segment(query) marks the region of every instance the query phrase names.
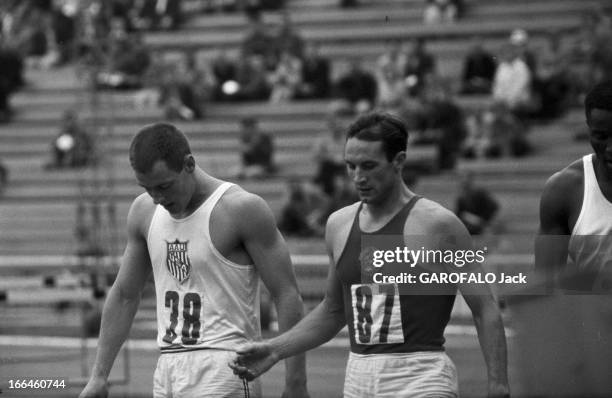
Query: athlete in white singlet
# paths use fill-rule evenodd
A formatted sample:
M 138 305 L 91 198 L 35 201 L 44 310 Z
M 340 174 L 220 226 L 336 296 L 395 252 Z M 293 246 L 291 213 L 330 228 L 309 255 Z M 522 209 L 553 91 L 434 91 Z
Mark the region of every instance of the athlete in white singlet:
M 261 198 L 245 191 L 237 186 L 212 177 L 196 165 L 185 136 L 172 125 L 160 123 L 144 127 L 135 137 L 130 148 L 130 161 L 138 182 L 147 192 L 134 199 L 128 217 L 128 239 L 121 267 L 104 306 L 100 336 L 96 358 L 90 379 L 80 397 L 104 397 L 108 394 L 107 379 L 118 350 L 127 337 L 147 279 L 153 273 L 157 302 L 158 343 L 161 353 L 155 373 L 153 391 L 154 397 L 261 397 L 259 383 L 247 384 L 234 375 L 227 365 L 238 346 L 248 341 L 260 339 L 259 314 L 259 277 L 269 290 L 277 309 L 280 329 L 287 329 L 301 318 L 302 306 L 288 252 L 269 208 Z M 307 397 L 304 356 L 287 360 L 285 396 Z
M 555 174 L 547 181 L 540 203 L 540 226 L 538 239 L 536 243 L 536 268 L 552 277 L 562 272 L 589 275 L 594 284 L 598 278 L 600 271 L 612 272 L 612 182 L 612 82 L 598 84 L 592 89 L 585 99 L 585 110 L 590 140 L 594 153 L 579 159 Z M 589 289 L 592 287 L 583 284 L 588 281 L 582 280 L 580 289 Z M 568 256 L 571 261 L 568 269 Z

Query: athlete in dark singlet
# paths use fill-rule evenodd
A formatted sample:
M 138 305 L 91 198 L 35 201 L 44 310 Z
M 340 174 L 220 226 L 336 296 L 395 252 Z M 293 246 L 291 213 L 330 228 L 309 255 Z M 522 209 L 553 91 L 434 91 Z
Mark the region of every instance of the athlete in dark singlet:
M 434 202 L 416 195 L 406 187 L 401 178 L 401 171 L 406 158 L 407 132 L 401 120 L 387 114 L 373 113 L 361 117 L 348 128 L 344 159 L 361 201 L 341 209 L 330 216 L 326 228 L 326 242 L 332 265 L 329 271 L 325 298 L 313 311 L 288 332 L 267 341 L 249 344 L 237 351 L 238 356 L 230 365 L 239 376 L 250 380 L 260 375 L 281 359 L 316 347 L 331 339 L 347 324 L 351 341 L 351 351 L 347 366 L 344 387 L 344 397 L 457 397 L 458 389 L 455 367 L 443 348 L 443 332 L 449 320 L 455 293 L 418 295 L 402 294 L 397 284 L 373 284 L 364 279 L 363 254 L 368 238 L 390 236 L 390 240 L 398 237 L 401 245 L 413 244 L 413 237 L 431 237 L 429 247 L 460 249 L 471 247 L 471 240 L 464 226 L 453 213 Z M 473 314 L 488 371 L 488 397 L 509 397 L 506 364 L 506 345 L 500 313 L 487 285 L 470 286 L 460 285 L 460 289 Z M 435 243 L 440 235 L 453 238 Z

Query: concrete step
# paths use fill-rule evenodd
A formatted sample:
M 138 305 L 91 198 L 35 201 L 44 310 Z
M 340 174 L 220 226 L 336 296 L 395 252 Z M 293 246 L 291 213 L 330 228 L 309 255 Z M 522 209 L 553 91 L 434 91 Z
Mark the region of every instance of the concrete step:
M 296 29 L 315 26 L 374 23 L 382 20 L 387 21 L 418 23 L 423 19 L 423 4 L 405 2 L 396 4 L 390 2 L 384 7 L 371 8 L 373 7 L 349 9 L 313 9 L 308 12 L 292 12 L 291 17 L 292 23 Z M 538 1 L 524 2 L 520 5 L 503 3 L 495 4 L 484 3 L 470 5 L 463 19 L 473 19 L 478 18 L 490 20 L 512 18 L 519 17 L 523 19 L 538 17 L 539 13 L 547 16 L 569 14 L 583 11 L 597 4 L 594 0 L 590 2 L 571 0 L 555 2 L 555 6 L 551 8 L 551 2 L 546 1 Z M 181 31 L 190 30 L 210 31 L 229 30 L 243 30 L 246 18 L 241 14 L 214 15 L 199 15 L 190 19 L 181 26 Z M 263 22 L 272 28 L 282 22 L 283 12 L 263 12 Z
M 498 21 L 481 20 L 477 18 L 473 20 L 465 19 L 451 25 L 429 26 L 420 24 L 392 23 L 382 20 L 377 24 L 367 24 L 363 26 L 351 26 L 308 28 L 299 29 L 304 39 L 318 43 L 327 42 L 383 42 L 390 39 L 403 39 L 417 37 L 421 37 L 432 40 L 445 39 L 457 37 L 467 37 L 477 35 L 493 37 L 506 36 L 514 29 L 519 26 L 533 33 L 541 33 L 553 29 L 566 32 L 573 31 L 579 26 L 580 17 L 575 15 L 563 15 L 545 18 L 545 23 L 539 18 L 524 20 L 520 18 L 510 18 Z M 160 50 L 199 49 L 225 47 L 238 47 L 244 36 L 244 32 L 212 32 L 206 35 L 190 31 L 181 31 L 180 34 L 158 33 L 149 33 L 145 38 L 145 43 L 152 48 Z

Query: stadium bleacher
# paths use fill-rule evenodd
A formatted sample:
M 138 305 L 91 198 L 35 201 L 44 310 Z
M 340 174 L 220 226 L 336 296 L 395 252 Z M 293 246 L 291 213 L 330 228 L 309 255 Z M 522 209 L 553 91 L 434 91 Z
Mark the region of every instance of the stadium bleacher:
M 134 106 L 133 92 L 99 92 L 100 107 L 92 110 L 90 106 L 91 94 L 77 75 L 72 65 L 48 71 L 27 70 L 27 87 L 13 97 L 12 103 L 17 113 L 11 124 L 0 125 L 0 157 L 10 170 L 11 181 L 0 202 L 0 263 L 8 268 L 19 258 L 31 258 L 34 263 L 74 254 L 77 205 L 82 195 L 79 180 L 100 178 L 102 199 L 115 201 L 119 229 L 112 237 L 121 243 L 125 237 L 123 227 L 129 203 L 141 190 L 135 183 L 127 158 L 127 145 L 140 125 L 164 119 L 162 111 L 156 108 L 139 109 Z M 336 67 L 350 57 L 361 56 L 367 65 L 372 65 L 388 39 L 428 38 L 428 49 L 438 58 L 442 75 L 453 78 L 459 76 L 462 59 L 473 36 L 483 36 L 487 47 L 495 51 L 513 29 L 519 27 L 528 31 L 536 48 L 541 44 L 543 35 L 552 29 L 570 33 L 577 30 L 582 13 L 605 2 L 574 0 L 469 1 L 465 16 L 455 24 L 440 26 L 422 26 L 422 0 L 366 1 L 357 9 L 341 10 L 333 0 L 292 0 L 287 3 L 295 25 L 304 38 L 320 43 L 322 53 L 331 58 Z M 231 178 L 227 171 L 238 162 L 239 118 L 251 114 L 260 118 L 262 129 L 273 134 L 276 140 L 280 173 L 271 179 L 241 182 L 246 189 L 264 196 L 274 211 L 279 211 L 288 176 L 309 177 L 315 170 L 308 151 L 318 133 L 324 130 L 328 101 L 317 100 L 284 104 L 254 103 L 209 105 L 204 121 L 176 123 L 190 138 L 198 161 L 210 172 L 223 178 Z M 538 201 L 544 182 L 551 173 L 589 150 L 587 143 L 573 141 L 573 133 L 583 125 L 582 112 L 578 109 L 545 126 L 537 125 L 531 134 L 536 149 L 534 154 L 518 162 L 514 159 L 461 161 L 458 167 L 473 170 L 480 184 L 486 186 L 501 200 L 507 235 L 521 236 L 506 251 L 521 254 L 530 253 L 537 225 Z M 240 15 L 196 15 L 177 31 L 147 33 L 144 40 L 151 48 L 163 51 L 213 51 L 220 46 L 232 52 L 237 50 L 245 29 L 245 19 Z M 64 109 L 77 108 L 91 126 L 98 125 L 99 142 L 107 156 L 98 170 L 43 170 L 43 164 L 48 160 L 51 140 L 56 135 Z M 419 193 L 452 208 L 456 184 L 452 173 L 423 177 L 416 188 Z M 301 240 L 289 239 L 290 249 L 296 255 L 324 255 L 324 247 L 319 239 Z M 484 97 L 458 98 L 463 107 L 475 107 L 487 102 Z M 432 156 L 431 148 L 410 149 L 409 156 Z M 279 19 L 279 12 L 264 14 L 265 22 L 273 23 Z M 112 190 L 103 187 L 107 175 L 113 175 Z M 117 248 L 116 256 L 122 248 L 122 243 Z

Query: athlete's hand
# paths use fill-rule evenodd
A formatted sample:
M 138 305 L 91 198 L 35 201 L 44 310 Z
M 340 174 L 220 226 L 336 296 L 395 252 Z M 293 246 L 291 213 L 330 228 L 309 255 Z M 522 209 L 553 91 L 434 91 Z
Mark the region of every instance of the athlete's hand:
M 79 398 L 108 398 L 108 389 L 107 382 L 104 378 L 91 377 L 87 384 L 79 396 Z
M 280 360 L 277 355 L 273 350 L 269 343 L 265 342 L 257 342 L 255 343 L 249 343 L 236 351 L 237 356 L 232 362 L 228 363 L 229 367 L 233 369 L 234 373 L 243 379 L 250 381 L 258 377 L 269 369 Z

